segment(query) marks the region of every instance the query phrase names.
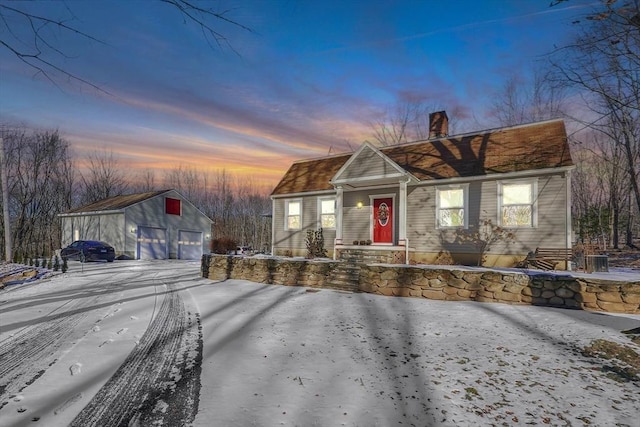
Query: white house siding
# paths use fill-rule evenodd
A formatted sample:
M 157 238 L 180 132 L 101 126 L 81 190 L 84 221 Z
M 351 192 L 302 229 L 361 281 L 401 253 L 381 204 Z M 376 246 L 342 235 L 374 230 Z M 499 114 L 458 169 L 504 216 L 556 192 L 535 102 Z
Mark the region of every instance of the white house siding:
M 537 176 L 537 225 L 533 228 L 514 229 L 516 236 L 515 242 L 498 242 L 492 246 L 490 254 L 503 255 L 500 265 L 513 265 L 514 260 L 521 259 L 537 247 L 564 247 L 566 218 L 566 179 L 562 174 Z M 456 261 L 473 263 L 478 249 L 471 243 L 456 239 L 455 229 L 441 230 L 436 228 L 436 184 L 429 185 L 409 186 L 407 193 L 407 236 L 414 260 L 420 262 L 432 262 L 440 252 L 460 254 Z M 274 253 L 282 255 L 290 251 L 292 255 L 302 256 L 306 254 L 305 238 L 307 229 L 318 229 L 317 199 L 327 194 L 315 194 L 311 196 L 274 199 Z M 349 246 L 356 241 L 371 239 L 371 214 L 370 197 L 395 195 L 394 218 L 395 238 L 398 238 L 399 193 L 397 187 L 343 191 L 342 243 Z M 478 224 L 481 220 L 490 219 L 494 224 L 498 224 L 498 180 L 478 180 L 468 182 L 468 205 L 467 214 L 470 224 Z M 303 225 L 302 230 L 284 230 L 285 200 L 302 199 Z M 325 247 L 331 250 L 335 236 L 335 230 L 324 230 Z M 357 209 L 357 202 L 363 202 L 363 208 Z
M 547 247 L 564 248 L 566 243 L 566 230 L 571 227 L 566 225 L 567 219 L 566 207 L 567 203 L 566 178 L 560 175 L 552 175 L 538 178 L 538 224 L 535 229 L 522 230 L 522 234 L 518 233 L 522 238 L 531 243 L 523 248 L 527 251 L 533 251 L 538 247 Z
M 426 252 L 437 252 L 441 246 L 438 237 L 438 233 L 436 229 L 435 215 L 436 203 L 436 191 L 434 186 L 421 186 L 408 188 L 407 231 L 407 237 L 409 241 L 409 246 L 418 250 Z
M 67 217 L 61 217 L 61 247 L 65 247 L 73 241 L 74 234 L 73 233 L 73 223 L 71 218 Z
M 113 246 L 117 253 L 122 253 L 125 247 L 124 228 L 124 215 L 119 213 L 117 214 L 106 214 L 100 216 L 100 240 L 104 241 Z
M 345 192 L 343 196 L 343 226 L 342 228 L 343 244 L 350 245 L 356 240 L 365 240 L 370 239 L 370 218 L 371 210 L 369 196 L 366 191 L 354 191 L 350 192 Z M 363 202 L 363 207 L 358 210 L 357 205 L 359 201 Z
M 537 227 L 513 229 L 516 235 L 515 241 L 507 244 L 500 242 L 492 246 L 491 253 L 509 254 L 514 258 L 522 257 L 537 247 L 564 247 L 565 240 L 566 206 L 566 180 L 561 174 L 537 177 L 538 198 L 537 203 Z M 442 230 L 436 228 L 436 185 L 410 187 L 408 194 L 407 233 L 410 247 L 415 248 L 417 257 L 421 254 L 429 254 L 432 258 L 441 251 L 465 253 L 474 253 L 478 250 L 471 244 L 452 243 L 455 239 L 455 230 Z M 470 225 L 489 218 L 494 224 L 498 224 L 498 181 L 471 181 L 469 185 L 469 208 L 467 212 Z
M 124 216 L 121 212 L 111 214 L 67 216 L 62 218 L 62 228 L 63 232 L 61 246 L 66 247 L 75 240 L 98 240 L 107 242 L 114 247 L 117 253 L 122 253 L 125 249 L 125 242 L 121 232 L 124 230 Z
M 306 256 L 306 238 L 307 230 L 316 230 L 320 228 L 318 213 L 318 198 L 325 197 L 335 197 L 335 194 L 328 194 L 324 193 L 300 197 L 282 198 L 273 199 L 274 209 L 273 221 L 274 227 L 273 239 L 274 245 L 273 249 L 275 255 L 284 255 L 286 251 L 291 251 L 291 255 L 296 256 Z M 297 199 L 302 200 L 302 227 L 298 230 L 285 230 L 285 201 Z M 325 242 L 325 248 L 330 256 L 331 255 L 336 234 L 335 229 L 324 229 L 323 234 Z
M 369 177 L 377 177 L 384 176 L 388 174 L 396 174 L 399 172 L 382 157 L 369 148 L 365 148 L 358 156 L 357 161 L 355 161 L 337 178 L 342 179 L 347 179 Z

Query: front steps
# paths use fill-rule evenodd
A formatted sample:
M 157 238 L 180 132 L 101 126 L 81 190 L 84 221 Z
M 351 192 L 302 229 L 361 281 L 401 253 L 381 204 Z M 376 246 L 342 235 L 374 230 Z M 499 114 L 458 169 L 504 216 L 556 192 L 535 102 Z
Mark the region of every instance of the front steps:
M 388 259 L 386 254 L 382 254 L 378 251 L 357 248 L 359 249 L 344 249 L 339 252 L 339 261 L 341 261 L 338 265 L 332 272 L 330 277 L 325 287 L 327 288 L 353 292 L 359 292 L 360 273 L 361 265 L 384 262 Z

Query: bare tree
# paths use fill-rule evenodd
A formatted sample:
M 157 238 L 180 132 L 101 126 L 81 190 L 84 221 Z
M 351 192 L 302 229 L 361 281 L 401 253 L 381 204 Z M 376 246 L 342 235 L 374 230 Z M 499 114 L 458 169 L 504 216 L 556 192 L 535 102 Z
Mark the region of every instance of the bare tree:
M 424 102 L 406 102 L 400 102 L 390 109 L 385 112 L 384 116 L 377 120 L 369 123 L 373 133 L 372 137 L 382 146 L 394 145 L 409 142 L 424 140 L 429 138 L 429 114 L 443 109 Z M 449 128 L 451 134 L 455 126 L 455 117 L 451 117 L 449 121 Z
M 2 195 L 2 202 L 3 220 L 2 225 L 4 230 L 10 230 L 4 233 L 4 249 L 5 259 L 7 262 L 11 262 L 13 256 L 10 219 L 8 204 L 9 200 L 9 192 L 7 180 L 8 176 L 7 171 L 7 166 L 5 160 L 5 156 L 4 139 L 2 135 L 0 135 L 0 175 Z
M 130 188 L 132 192 L 147 192 L 159 190 L 161 189 L 157 187 L 156 180 L 156 176 L 154 170 L 148 168 L 138 172 L 135 177 L 133 182 L 130 183 Z
M 640 167 L 637 162 L 640 145 L 640 4 L 637 0 L 627 1 L 603 0 L 599 11 L 586 16 L 584 22 L 577 21 L 581 26 L 574 42 L 554 53 L 550 58 L 555 70 L 555 80 L 560 83 L 574 87 L 581 92 L 586 106 L 592 110 L 594 116 L 583 124 L 602 133 L 613 143 L 621 148 L 624 160 L 622 164 L 627 175 L 630 189 L 634 197 L 637 210 L 640 211 Z
M 85 170 L 80 174 L 81 189 L 79 202 L 82 204 L 87 204 L 111 197 L 124 194 L 128 191 L 129 179 L 126 172 L 121 167 L 118 160 L 112 151 L 101 150 L 103 151 L 97 151 L 87 156 Z
M 536 69 L 531 79 L 527 80 L 520 76 L 513 76 L 508 79 L 500 90 L 494 95 L 493 112 L 500 126 L 510 126 L 561 117 L 563 113 L 564 94 L 562 88 L 552 84 L 541 69 Z
M 240 219 L 235 226 L 237 236 L 240 236 L 240 242 L 252 246 L 256 249 L 264 249 L 270 245 L 270 220 L 264 216 L 271 211 L 271 200 L 267 197 L 258 191 L 251 178 L 242 181 L 235 192 L 234 204 L 235 218 Z
M 576 226 L 578 240 L 582 242 L 588 241 L 591 237 L 591 232 L 588 221 L 589 216 L 592 206 L 597 205 L 599 198 L 593 176 L 595 176 L 595 171 L 593 170 L 598 159 L 591 150 L 580 147 L 571 150 L 573 159 L 576 164 L 576 168 L 572 173 L 572 216 Z
M 604 195 L 604 203 L 600 205 L 606 208 L 606 214 L 601 216 L 607 220 L 606 229 L 609 243 L 614 249 L 619 249 L 619 236 L 621 217 L 624 205 L 627 201 L 628 187 L 628 176 L 623 169 L 619 169 L 619 164 L 624 161 L 624 155 L 620 146 L 616 144 L 612 144 L 602 133 L 594 133 L 595 150 L 593 152 L 601 161 L 596 163 L 595 173 L 592 178 L 597 182 L 600 189 L 600 193 Z
M 34 70 L 36 74 L 56 84 L 59 76 L 94 88 L 105 93 L 102 88 L 81 76 L 70 71 L 63 63 L 71 57 L 65 45 L 64 37 L 69 36 L 95 43 L 104 44 L 107 43 L 84 29 L 68 4 L 63 2 L 59 3 L 61 7 L 59 14 L 42 14 L 29 2 L 2 2 L 0 6 L 0 47 L 6 49 L 18 60 Z M 201 1 L 183 0 L 159 0 L 155 3 L 167 5 L 178 11 L 180 17 L 200 30 L 207 43 L 211 46 L 225 47 L 235 51 L 221 28 L 235 27 L 248 31 L 252 30 L 229 17 L 231 10 L 217 10 Z M 148 13 L 153 13 L 152 8 Z
M 193 167 L 189 167 L 184 165 L 179 165 L 166 173 L 164 178 L 164 182 L 167 187 L 177 189 L 190 200 L 195 200 L 201 197 L 202 194 L 205 190 L 206 176 L 206 172 L 199 171 Z
M 12 236 L 16 256 L 50 255 L 52 250 L 59 247 L 60 235 L 59 222 L 56 217 L 57 214 L 71 208 L 73 170 L 68 143 L 60 137 L 57 131 L 49 132 L 31 132 L 24 128 L 7 128 L 3 132 L 7 161 L 7 182 L 9 189 L 9 201 L 2 200 L 8 204 Z M 3 227 L 3 238 L 7 230 Z

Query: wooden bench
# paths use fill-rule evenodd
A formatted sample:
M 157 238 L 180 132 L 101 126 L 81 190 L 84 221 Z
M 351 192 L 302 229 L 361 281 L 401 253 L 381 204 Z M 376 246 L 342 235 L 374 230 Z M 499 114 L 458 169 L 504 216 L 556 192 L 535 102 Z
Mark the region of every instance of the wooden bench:
M 537 248 L 535 252 L 529 255 L 525 260 L 526 265 L 543 270 L 555 270 L 556 265 L 563 262 L 565 263 L 565 269 L 574 254 L 571 248 Z

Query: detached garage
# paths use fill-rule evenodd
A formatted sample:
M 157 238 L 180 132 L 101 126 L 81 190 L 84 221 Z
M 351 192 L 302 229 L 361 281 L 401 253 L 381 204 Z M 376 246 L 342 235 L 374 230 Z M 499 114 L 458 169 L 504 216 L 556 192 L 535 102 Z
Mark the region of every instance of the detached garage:
M 212 221 L 175 190 L 159 191 L 117 196 L 106 199 L 60 214 L 62 225 L 62 248 L 77 240 L 101 240 L 110 244 L 116 249 L 116 255 L 136 259 L 200 259 L 203 253 L 207 251 L 211 230 Z

